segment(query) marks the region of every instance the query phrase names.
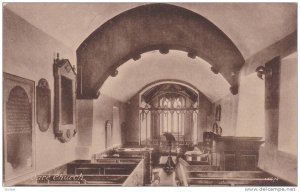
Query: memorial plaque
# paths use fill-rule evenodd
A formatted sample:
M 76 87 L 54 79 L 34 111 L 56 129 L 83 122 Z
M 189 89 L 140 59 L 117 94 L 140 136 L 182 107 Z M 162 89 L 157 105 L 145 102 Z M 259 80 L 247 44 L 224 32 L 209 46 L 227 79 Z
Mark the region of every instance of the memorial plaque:
M 36 88 L 37 110 L 36 109 L 37 122 L 39 126 L 40 131 L 44 132 L 48 130 L 51 120 L 51 91 L 50 91 L 48 83 L 46 79 L 40 79 Z
M 34 170 L 34 147 L 33 143 L 34 137 L 33 115 L 34 103 L 34 82 L 30 80 L 15 76 L 10 74 L 4 73 L 4 126 L 5 142 L 4 146 L 5 150 L 5 166 L 4 170 L 5 174 L 5 181 L 12 179 L 26 173 L 30 172 Z
M 55 135 L 62 143 L 69 142 L 76 133 L 77 132 L 76 127 L 76 121 L 75 117 L 76 113 L 75 109 L 76 101 L 76 97 L 75 93 L 76 87 L 76 73 L 69 60 L 65 59 L 60 59 L 58 54 L 57 57 L 54 61 L 53 67 L 54 77 L 54 131 Z

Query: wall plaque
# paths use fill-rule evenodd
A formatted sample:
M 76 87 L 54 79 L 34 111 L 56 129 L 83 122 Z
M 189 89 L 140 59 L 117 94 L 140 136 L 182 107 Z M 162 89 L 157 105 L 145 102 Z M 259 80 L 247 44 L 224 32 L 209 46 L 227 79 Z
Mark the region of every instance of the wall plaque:
M 6 73 L 3 74 L 4 87 L 4 91 L 3 95 L 4 101 L 4 135 L 5 133 L 4 142 L 4 180 L 6 181 L 10 180 L 27 173 L 34 171 L 35 167 L 34 157 L 35 153 L 34 142 L 34 112 L 33 114 L 34 106 L 34 89 L 35 85 L 34 81 L 33 81 L 16 76 Z
M 51 120 L 51 93 L 47 80 L 42 78 L 43 79 L 40 79 L 36 88 L 36 106 L 37 104 L 36 111 L 37 121 L 40 131 L 44 132 L 48 130 Z
M 69 61 L 70 60 L 64 59 L 59 59 L 59 54 L 54 61 L 53 69 L 54 73 L 54 103 L 54 132 L 56 137 L 62 142 L 66 142 L 70 141 L 72 137 L 76 134 L 77 130 L 76 129 L 76 118 L 75 120 L 76 114 L 75 108 L 76 102 L 76 97 L 75 93 L 76 89 L 76 74 L 72 66 Z

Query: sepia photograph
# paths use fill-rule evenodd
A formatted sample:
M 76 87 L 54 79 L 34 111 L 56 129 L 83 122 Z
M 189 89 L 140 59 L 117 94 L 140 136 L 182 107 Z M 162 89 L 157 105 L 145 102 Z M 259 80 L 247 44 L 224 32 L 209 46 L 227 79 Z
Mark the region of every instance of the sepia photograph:
M 205 187 L 242 188 L 260 187 L 269 191 L 267 187 L 275 187 L 294 192 L 298 186 L 298 91 L 297 16 L 298 2 L 213 2 L 155 2 L 62 2 L 2 2 L 2 168 L 2 187 L 7 191 L 17 191 L 19 187 L 41 187 L 45 189 L 53 187 L 196 187 L 200 190 Z

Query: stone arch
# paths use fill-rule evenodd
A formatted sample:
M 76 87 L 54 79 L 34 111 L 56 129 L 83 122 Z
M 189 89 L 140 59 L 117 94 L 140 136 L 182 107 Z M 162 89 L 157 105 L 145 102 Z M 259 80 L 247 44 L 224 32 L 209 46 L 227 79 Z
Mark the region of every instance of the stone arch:
M 97 29 L 81 44 L 77 50 L 78 81 L 78 98 L 91 99 L 99 97 L 98 91 L 104 82 L 110 75 L 115 76 L 117 67 L 131 59 L 136 60 L 140 58 L 142 53 L 154 50 L 158 50 L 163 54 L 167 54 L 169 50 L 177 50 L 186 51 L 191 58 L 200 57 L 212 65 L 212 71 L 216 73 L 220 72 L 232 87 L 232 90 L 236 90 L 238 83 L 238 77 L 239 71 L 244 63 L 244 59 L 240 52 L 228 36 L 210 21 L 198 14 L 189 10 L 176 6 L 168 4 L 148 4 L 131 9 L 120 14 L 109 20 Z

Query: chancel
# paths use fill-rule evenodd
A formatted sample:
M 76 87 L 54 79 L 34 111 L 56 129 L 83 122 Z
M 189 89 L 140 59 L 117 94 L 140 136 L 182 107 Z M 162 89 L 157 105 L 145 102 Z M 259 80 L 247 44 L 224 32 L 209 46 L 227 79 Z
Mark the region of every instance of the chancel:
M 10 186 L 293 186 L 297 185 L 297 3 L 98 3 L 5 3 L 3 9 L 3 186 Z

